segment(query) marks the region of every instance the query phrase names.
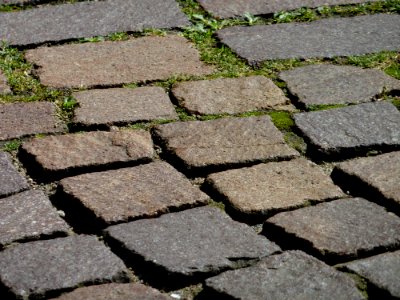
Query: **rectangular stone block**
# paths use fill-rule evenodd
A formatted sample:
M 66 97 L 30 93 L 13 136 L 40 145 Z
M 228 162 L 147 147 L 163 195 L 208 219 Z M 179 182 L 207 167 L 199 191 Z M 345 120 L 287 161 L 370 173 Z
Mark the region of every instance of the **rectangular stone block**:
M 47 102 L 33 102 L 29 103 L 22 103 L 0 104 L 0 141 L 2 141 L 42 133 L 52 133 L 61 132 L 66 129 L 64 124 L 56 117 L 56 107 L 53 103 Z
M 301 59 L 312 58 L 328 58 L 339 56 L 361 55 L 386 50 L 395 51 L 400 49 L 400 36 L 397 31 L 400 26 L 400 15 L 376 14 L 371 15 L 342 18 L 329 18 L 311 22 L 265 25 L 245 27 L 237 26 L 229 27 L 218 31 L 217 35 L 222 42 L 227 45 L 241 57 L 245 59 L 251 64 L 259 64 L 264 60 L 297 58 Z
M 86 1 L 56 5 L 41 6 L 37 8 L 14 12 L 0 12 L 0 39 L 11 45 L 28 45 L 46 42 L 107 35 L 116 32 L 139 31 L 148 28 L 173 28 L 189 26 L 190 24 L 186 17 L 180 10 L 176 2 L 172 0 L 108 0 L 104 1 Z
M 168 152 L 172 153 L 186 168 L 192 171 L 196 171 L 219 168 L 225 168 L 235 165 L 241 165 L 266 161 L 287 159 L 298 156 L 298 152 L 288 146 L 284 141 L 282 133 L 274 126 L 269 116 L 264 116 L 260 117 L 236 118 L 225 118 L 207 121 L 176 122 L 157 126 L 154 132 L 164 145 Z
M 12 163 L 11 157 L 6 153 L 0 151 L 0 198 L 6 196 L 16 193 L 20 192 L 29 188 L 29 186 L 26 180 L 16 169 Z
M 213 68 L 201 62 L 198 51 L 185 39 L 177 35 L 162 36 L 151 36 L 131 39 L 126 41 L 114 42 L 109 41 L 97 43 L 72 44 L 53 47 L 43 47 L 26 51 L 26 58 L 39 67 L 37 72 L 42 84 L 56 88 L 89 87 L 120 85 L 126 83 L 151 81 L 156 80 L 164 80 L 177 75 L 206 75 L 213 72 Z

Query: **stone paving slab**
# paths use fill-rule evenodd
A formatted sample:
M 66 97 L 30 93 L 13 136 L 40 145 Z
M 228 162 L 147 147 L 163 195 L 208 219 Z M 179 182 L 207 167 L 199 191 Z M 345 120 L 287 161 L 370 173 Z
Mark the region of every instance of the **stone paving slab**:
M 281 254 L 267 257 L 262 260 L 256 265 L 246 268 L 226 272 L 206 280 L 206 287 L 217 293 L 220 297 L 224 296 L 230 299 L 254 300 L 263 299 L 277 299 L 275 300 L 297 299 L 365 299 L 358 290 L 354 281 L 348 276 L 327 265 L 311 256 L 299 251 L 288 251 Z
M 29 188 L 29 186 L 26 180 L 16 169 L 12 163 L 11 157 L 6 153 L 0 151 L 0 198 L 6 196 L 25 190 Z
M 306 205 L 311 202 L 319 202 L 330 199 L 334 199 L 345 196 L 345 195 L 332 181 L 319 166 L 305 159 L 301 158 L 286 162 L 273 162 L 265 164 L 260 164 L 252 167 L 226 171 L 209 175 L 207 179 L 207 183 L 232 206 L 235 211 L 240 215 L 244 215 L 251 219 L 259 217 L 263 217 L 283 210 L 287 210 L 300 207 Z
M 48 198 L 43 192 L 39 191 L 29 190 L 6 198 L 0 199 L 0 247 L 15 241 L 31 239 L 37 239 L 44 236 L 58 235 L 62 234 L 67 235 L 69 227 L 64 220 L 62 220 Z
M 47 102 L 33 102 L 29 103 L 22 103 L 0 104 L 0 141 L 12 139 L 40 133 L 52 133 L 61 132 L 66 129 L 64 124 L 56 117 L 56 107 L 53 103 Z
M 400 283 L 399 279 L 400 269 L 400 250 L 395 252 L 390 252 L 368 258 L 351 262 L 345 265 L 346 269 L 356 273 L 365 278 L 371 283 L 380 289 L 388 291 L 393 298 L 400 298 Z
M 283 91 L 276 86 L 270 79 L 262 76 L 250 76 L 252 77 L 230 78 L 222 78 L 211 80 L 192 81 L 179 83 L 174 86 L 172 90 L 174 97 L 178 100 L 180 105 L 186 108 L 190 113 L 201 114 L 220 114 L 224 113 L 235 114 L 251 111 L 273 109 L 279 109 L 294 110 L 294 107 L 290 105 L 289 99 L 284 95 Z
M 168 151 L 172 153 L 180 160 L 184 163 L 185 167 L 192 169 L 210 167 L 217 167 L 282 159 L 286 159 L 298 156 L 298 152 L 288 146 L 284 142 L 283 135 L 273 124 L 269 116 L 262 116 L 260 117 L 236 118 L 225 118 L 208 121 L 179 122 L 161 125 L 157 126 L 154 132 L 159 139 L 161 139 Z
M 347 156 L 352 156 L 357 152 L 361 152 L 371 148 L 380 149 L 395 149 L 400 147 L 400 113 L 395 106 L 388 102 L 377 102 L 373 103 L 366 103 L 342 108 L 313 112 L 294 114 L 295 124 L 309 141 L 317 155 L 331 156 L 333 158 L 340 155 Z
M 92 173 L 64 179 L 60 182 L 63 192 L 67 195 L 80 202 L 84 207 L 92 212 L 96 218 L 100 218 L 103 223 L 110 224 L 135 218 L 155 216 L 167 212 L 172 209 L 200 205 L 208 203 L 209 197 L 190 183 L 190 181 L 168 164 L 164 162 L 154 162 L 152 163 L 131 168 L 127 168 L 104 172 Z
M 111 239 L 118 241 L 123 248 L 128 250 L 131 256 L 139 256 L 147 265 L 147 269 L 153 265 L 168 274 L 159 278 L 164 282 L 171 280 L 176 276 L 189 277 L 203 276 L 220 272 L 227 269 L 241 267 L 278 251 L 279 247 L 265 238 L 257 234 L 247 225 L 234 221 L 217 208 L 209 207 L 200 207 L 177 213 L 167 214 L 156 219 L 140 220 L 134 222 L 117 225 L 107 228 L 106 232 Z
M 127 41 L 75 44 L 52 47 L 42 47 L 26 51 L 26 59 L 40 67 L 37 72 L 42 84 L 56 88 L 89 87 L 117 85 L 127 83 L 157 80 L 164 80 L 179 74 L 192 75 L 205 75 L 213 73 L 213 68 L 201 62 L 198 51 L 184 38 L 177 35 L 168 35 L 163 37 L 157 36 L 151 36 L 131 39 Z
M 312 58 L 329 58 L 339 56 L 361 55 L 386 50 L 400 50 L 400 36 L 397 31 L 400 26 L 400 15 L 376 14 L 374 15 L 360 16 L 345 18 L 329 18 L 307 23 L 293 23 L 255 26 L 246 27 L 240 26 L 229 27 L 218 31 L 217 35 L 222 42 L 227 45 L 241 57 L 245 59 L 251 64 L 258 64 L 265 60 L 297 58 L 301 59 Z
M 324 64 L 312 65 L 296 68 L 292 70 L 280 73 L 279 77 L 286 82 L 289 89 L 292 94 L 298 97 L 298 101 L 306 106 L 314 105 L 333 104 L 340 104 L 369 102 L 384 92 L 389 92 L 395 90 L 400 92 L 400 81 L 384 73 L 383 71 L 375 69 L 364 69 L 352 66 L 341 66 Z
M 0 71 L 0 95 L 3 94 L 7 94 L 11 92 L 11 90 L 7 82 L 7 79 L 1 70 Z
M 25 162 L 38 177 L 46 177 L 51 175 L 60 176 L 64 176 L 78 172 L 86 168 L 92 168 L 111 167 L 112 164 L 126 164 L 151 160 L 154 154 L 153 144 L 150 134 L 144 130 L 121 130 L 109 132 L 100 131 L 72 134 L 57 136 L 49 136 L 42 138 L 37 138 L 23 143 L 21 149 L 21 156 Z M 31 168 L 35 166 L 35 171 Z
M 101 242 L 95 236 L 71 236 L 69 237 L 28 243 L 15 246 L 0 252 L 0 280 L 3 285 L 11 290 L 14 295 L 21 298 L 31 296 L 41 296 L 51 292 L 76 287 L 80 285 L 107 282 L 125 282 L 128 280 L 126 268 L 122 261 L 116 256 Z
M 139 31 L 148 28 L 173 28 L 189 26 L 190 24 L 186 16 L 182 13 L 174 0 L 108 0 L 104 1 L 88 1 L 58 5 L 51 5 L 10 13 L 4 12 L 0 14 L 0 40 L 6 41 L 10 45 L 29 45 L 52 41 L 59 41 L 78 38 L 107 35 L 116 32 Z
M 379 0 L 368 1 L 362 0 L 245 0 L 247 1 L 239 0 L 198 0 L 202 7 L 214 16 L 218 18 L 230 18 L 243 16 L 246 12 L 256 15 L 265 15 L 283 11 L 298 9 L 304 7 L 314 8 L 328 5 L 332 6 L 336 5 L 353 4 L 371 2 L 375 2 Z
M 281 238 L 285 235 L 290 238 L 293 244 L 297 239 L 297 245 L 302 243 L 306 250 L 316 252 L 314 253 L 327 261 L 332 262 L 342 261 L 361 256 L 380 250 L 394 248 L 400 246 L 400 218 L 374 203 L 361 198 L 350 198 L 319 204 L 315 206 L 303 208 L 293 211 L 280 213 L 267 220 L 264 226 L 266 235 L 271 234 L 275 234 Z
M 370 157 L 360 158 L 340 163 L 341 164 L 336 165 L 333 175 L 338 178 L 339 182 L 344 183 L 346 188 L 356 189 L 358 191 L 365 191 L 365 196 L 367 196 L 367 191 L 371 196 L 371 188 L 382 197 L 400 206 L 400 152 L 392 152 L 386 154 Z
M 55 299 L 62 300 L 75 300 L 79 299 L 92 300 L 129 300 L 133 299 L 150 300 L 164 300 L 173 299 L 152 288 L 139 283 L 131 283 L 123 284 L 115 283 L 106 284 L 86 287 L 79 288 L 69 293 L 64 294 Z
M 123 124 L 140 121 L 147 121 L 163 119 L 177 119 L 177 115 L 171 102 L 168 96 L 161 87 L 142 87 L 134 89 L 126 88 L 103 89 L 78 92 L 73 94 L 80 106 L 74 110 L 74 122 L 81 125 L 87 126 L 110 125 Z

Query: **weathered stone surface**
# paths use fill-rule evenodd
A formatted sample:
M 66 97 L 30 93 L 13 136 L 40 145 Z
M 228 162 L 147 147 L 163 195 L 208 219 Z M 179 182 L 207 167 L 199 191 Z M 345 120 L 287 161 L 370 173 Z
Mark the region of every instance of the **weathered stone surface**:
M 198 52 L 185 38 L 175 35 L 169 35 L 164 37 L 154 36 L 130 39 L 126 41 L 76 44 L 53 47 L 43 47 L 26 51 L 26 58 L 39 67 L 38 74 L 42 83 L 45 85 L 58 88 L 99 86 L 167 79 L 172 76 L 181 74 L 192 75 L 204 75 L 212 73 L 213 69 L 200 61 Z
M 374 285 L 381 289 L 388 291 L 392 297 L 400 298 L 400 283 L 399 279 L 400 269 L 400 251 L 386 253 L 361 260 L 354 261 L 345 265 L 346 268 L 360 275 L 365 278 Z
M 146 216 L 154 216 L 166 212 L 170 209 L 198 205 L 207 203 L 209 199 L 207 195 L 202 192 L 197 188 L 191 185 L 190 181 L 168 164 L 164 162 L 156 162 L 131 168 L 127 168 L 104 172 L 86 174 L 74 177 L 66 178 L 61 181 L 61 185 L 64 193 L 71 196 L 76 199 L 104 222 L 108 224 Z
M 392 213 L 388 212 L 382 207 L 361 198 L 352 198 L 350 199 L 342 199 L 316 205 L 316 206 L 303 208 L 289 212 L 283 212 L 276 215 L 267 220 L 265 224 L 265 231 L 268 236 L 268 231 L 272 232 L 279 229 L 283 231 L 281 238 L 286 234 L 296 237 L 307 242 L 312 249 L 318 252 L 320 256 L 328 260 L 339 260 L 357 257 L 359 254 L 363 254 L 380 249 L 386 249 L 400 246 L 400 218 Z
M 289 103 L 289 99 L 286 98 L 283 92 L 268 78 L 261 76 L 251 76 L 253 77 L 229 78 L 222 78 L 211 80 L 193 81 L 178 83 L 172 90 L 173 95 L 177 98 L 181 106 L 184 106 L 189 112 L 199 114 L 215 114 L 228 113 L 232 114 L 250 111 L 272 109 L 294 109 Z
M 128 300 L 132 299 L 151 300 L 167 300 L 171 298 L 150 287 L 144 285 L 139 283 L 129 283 L 125 284 L 111 283 L 107 284 L 85 287 L 79 288 L 69 293 L 61 295 L 61 296 L 55 299 L 60 300 L 75 300 L 79 299 L 94 300 Z
M 307 23 L 292 23 L 243 27 L 235 26 L 220 30 L 216 33 L 220 39 L 241 57 L 245 59 L 251 64 L 257 64 L 265 60 L 272 59 L 327 57 L 358 55 L 388 50 L 400 50 L 400 36 L 397 31 L 400 26 L 400 15 L 377 14 L 365 16 L 359 16 L 347 18 L 329 18 Z
M 6 94 L 11 92 L 11 90 L 7 83 L 7 80 L 5 76 L 0 69 L 0 94 Z
M 141 220 L 109 227 L 106 231 L 111 238 L 118 241 L 131 252 L 142 257 L 147 262 L 163 269 L 170 274 L 190 277 L 219 272 L 226 269 L 231 269 L 269 255 L 279 250 L 278 246 L 257 234 L 247 225 L 231 220 L 227 215 L 216 208 L 210 207 L 200 207 L 177 213 L 167 214 L 155 219 Z
M 1 13 L 0 22 L 0 39 L 11 45 L 25 45 L 41 43 L 51 41 L 58 41 L 77 38 L 107 35 L 116 32 L 140 31 L 146 28 L 169 28 L 189 26 L 190 24 L 185 16 L 180 10 L 176 2 L 172 0 L 108 0 L 104 1 L 90 1 L 47 6 L 11 13 Z
M 112 281 L 117 282 L 122 282 L 127 281 L 127 271 L 122 261 L 109 250 L 102 242 L 98 241 L 96 237 L 83 235 L 22 244 L 12 247 L 0 252 L 0 279 L 3 285 L 8 288 L 18 297 L 24 297 L 44 294 L 53 291 L 76 287 L 83 284 L 108 282 Z
M 19 192 L 25 190 L 29 188 L 27 181 L 20 175 L 13 165 L 10 156 L 4 152 L 0 152 L 0 197 L 7 196 L 11 194 Z
M 229 18 L 242 16 L 247 12 L 248 12 L 254 15 L 263 15 L 283 11 L 292 10 L 304 7 L 314 8 L 329 5 L 334 5 L 353 4 L 379 1 L 377 0 L 368 1 L 362 0 L 245 0 L 247 1 L 239 0 L 199 0 L 199 2 L 203 8 L 216 17 L 221 18 Z
M 65 126 L 56 116 L 56 108 L 53 103 L 45 102 L 33 102 L 31 103 L 22 103 L 0 104 L 0 141 L 41 133 L 48 133 L 61 132 L 65 130 Z
M 269 256 L 253 266 L 246 268 L 226 272 L 206 280 L 206 286 L 220 295 L 228 296 L 233 299 L 253 300 L 262 299 L 274 299 L 278 300 L 295 299 L 364 299 L 358 290 L 355 283 L 351 278 L 318 260 L 300 251 L 289 251 L 278 255 Z
M 294 119 L 297 126 L 309 140 L 314 149 L 321 154 L 327 155 L 350 154 L 356 151 L 363 151 L 369 147 L 382 148 L 398 148 L 400 145 L 400 113 L 395 106 L 388 102 L 377 102 L 375 103 L 366 103 L 348 107 L 314 112 L 295 114 Z
M 266 164 L 261 164 L 248 168 L 236 169 L 213 174 L 208 177 L 207 181 L 218 193 L 222 195 L 237 212 L 249 216 L 263 216 L 279 211 L 291 209 L 302 206 L 310 202 L 320 202 L 329 199 L 334 199 L 345 195 L 332 181 L 319 166 L 302 158 L 286 162 L 273 162 Z
M 79 103 L 79 107 L 75 109 L 74 115 L 74 122 L 87 126 L 94 125 L 100 125 L 105 124 L 109 125 L 133 122 L 138 121 L 147 121 L 159 119 L 176 119 L 177 115 L 171 102 L 168 96 L 161 87 L 141 87 L 134 89 L 124 88 L 104 89 L 84 91 L 75 93 L 73 95 Z
M 178 122 L 156 126 L 155 133 L 165 144 L 167 149 L 172 152 L 189 168 L 195 168 L 210 167 L 234 164 L 239 164 L 279 159 L 284 159 L 298 156 L 298 152 L 288 146 L 284 142 L 282 133 L 275 127 L 268 116 L 260 117 L 238 118 L 225 118 L 216 120 L 206 121 Z
M 310 65 L 283 72 L 278 76 L 286 82 L 291 93 L 298 97 L 299 102 L 307 106 L 312 105 L 357 103 L 370 101 L 384 91 L 400 90 L 400 81 L 386 74 L 382 71 L 375 69 L 364 69 L 352 66 L 341 66 L 324 64 L 318 65 Z
M 334 174 L 339 173 L 340 175 L 345 174 L 346 186 L 350 186 L 358 184 L 360 180 L 363 184 L 358 188 L 368 190 L 368 188 L 372 188 L 388 200 L 396 203 L 400 205 L 400 152 L 392 152 L 390 153 L 384 154 L 372 157 L 361 158 L 348 161 L 338 164 L 335 168 Z
M 43 138 L 36 138 L 30 141 L 23 143 L 22 149 L 27 157 L 25 160 L 34 160 L 40 165 L 42 173 L 61 172 L 67 172 L 86 167 L 104 166 L 108 164 L 125 163 L 139 161 L 150 160 L 154 154 L 153 146 L 150 134 L 143 130 L 121 130 L 109 132 L 99 131 L 65 135 L 59 136 L 50 136 Z
M 36 239 L 42 236 L 47 236 L 57 234 L 62 234 L 66 235 L 69 229 L 68 225 L 59 216 L 56 210 L 51 204 L 50 200 L 45 196 L 43 192 L 30 190 L 6 198 L 0 199 L 0 247 L 17 240 L 32 239 Z

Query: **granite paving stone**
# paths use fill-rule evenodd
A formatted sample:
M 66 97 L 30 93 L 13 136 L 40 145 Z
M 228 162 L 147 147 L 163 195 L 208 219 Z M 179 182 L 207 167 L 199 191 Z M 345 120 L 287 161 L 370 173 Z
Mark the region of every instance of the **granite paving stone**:
M 251 64 L 258 64 L 265 60 L 297 58 L 301 59 L 312 58 L 329 58 L 339 56 L 361 55 L 386 50 L 396 51 L 400 49 L 400 36 L 397 31 L 400 26 L 400 15 L 376 14 L 372 15 L 341 18 L 329 18 L 310 22 L 249 26 L 251 27 L 235 26 L 226 28 L 218 31 L 217 35 L 222 42 L 227 45 L 241 57 L 245 59 Z
M 11 92 L 11 90 L 7 82 L 7 79 L 1 70 L 0 71 L 0 95 L 3 94 L 7 94 Z
M 48 198 L 42 191 L 29 190 L 6 198 L 0 199 L 0 247 L 15 241 L 30 239 L 37 239 L 43 236 L 60 235 L 60 234 L 67 235 L 69 227 L 65 221 L 60 217 Z
M 383 71 L 375 69 L 367 69 L 351 66 L 341 66 L 324 64 L 312 65 L 296 68 L 292 70 L 280 73 L 279 77 L 286 82 L 289 89 L 292 94 L 298 97 L 298 101 L 306 106 L 314 105 L 333 104 L 342 104 L 368 102 L 385 92 L 396 91 L 400 91 L 400 81 L 384 73 Z
M 11 45 L 29 45 L 52 41 L 59 41 L 71 39 L 106 35 L 117 32 L 141 31 L 147 28 L 173 28 L 189 26 L 190 24 L 186 17 L 180 10 L 176 1 L 172 0 L 108 0 L 104 1 L 88 1 L 58 5 L 51 5 L 14 12 L 0 12 L 0 39 Z
M 29 188 L 29 186 L 26 180 L 16 169 L 12 163 L 11 156 L 4 152 L 0 152 L 0 197 L 8 196 L 15 193 L 20 192 Z
M 102 89 L 77 92 L 72 95 L 77 99 L 79 106 L 74 112 L 74 122 L 85 126 L 102 125 L 106 124 L 109 125 L 120 124 L 141 121 L 147 121 L 163 119 L 177 119 L 177 115 L 171 102 L 168 96 L 161 87 L 141 87 L 136 89 L 124 88 Z
M 210 167 L 217 167 L 239 164 L 259 162 L 271 160 L 279 160 L 292 158 L 298 156 L 298 152 L 286 145 L 284 141 L 282 133 L 274 126 L 269 116 L 262 116 L 260 117 L 236 118 L 225 118 L 207 121 L 176 122 L 157 126 L 154 132 L 159 139 L 161 139 L 168 151 L 172 153 L 180 160 L 184 163 L 185 167 L 192 169 Z
M 190 181 L 168 164 L 164 162 L 158 161 L 152 163 L 135 167 L 81 175 L 64 179 L 60 182 L 63 192 L 67 195 L 78 201 L 104 223 L 109 224 L 124 221 L 134 218 L 154 216 L 167 212 L 171 209 L 176 209 L 182 207 L 194 206 L 208 203 L 209 199 L 207 195 L 191 184 Z
M 226 113 L 233 114 L 259 110 L 276 109 L 280 109 L 293 110 L 294 108 L 281 90 L 268 78 L 261 76 L 250 76 L 252 77 L 230 78 L 222 78 L 211 80 L 191 81 L 176 84 L 172 90 L 174 97 L 178 100 L 180 105 L 186 108 L 190 113 L 201 114 L 219 114 Z
M 0 253 L 0 280 L 3 285 L 11 290 L 14 295 L 21 298 L 34 297 L 40 297 L 54 291 L 61 291 L 65 289 L 73 288 L 84 284 L 108 282 L 126 282 L 128 279 L 127 270 L 123 262 L 115 255 L 101 242 L 94 236 L 80 236 L 76 235 L 71 237 L 53 239 L 44 241 L 39 241 L 22 244 L 6 249 Z
M 305 159 L 301 158 L 285 162 L 273 162 L 265 164 L 260 164 L 252 167 L 225 171 L 209 175 L 207 179 L 207 183 L 232 206 L 235 211 L 239 214 L 250 217 L 257 217 L 269 215 L 276 212 L 300 207 L 312 202 L 319 202 L 330 199 L 334 199 L 345 196 L 345 195 L 332 181 L 319 166 Z
M 395 251 L 382 254 L 368 258 L 351 262 L 345 265 L 345 268 L 351 271 L 356 273 L 365 278 L 371 283 L 377 287 L 384 290 L 388 291 L 393 298 L 400 298 L 400 283 L 399 279 L 400 269 L 400 251 Z
M 171 298 L 150 287 L 144 285 L 139 283 L 127 283 L 125 284 L 113 283 L 106 284 L 86 287 L 79 288 L 69 293 L 64 294 L 57 298 L 57 300 L 75 300 L 79 299 L 94 300 L 129 300 L 133 299 L 150 300 L 167 300 Z
M 400 152 L 393 152 L 376 156 L 361 158 L 356 159 L 340 163 L 335 167 L 334 173 L 336 177 L 342 176 L 344 180 L 338 180 L 341 182 L 345 183 L 346 188 L 353 188 L 359 185 L 359 190 L 369 191 L 371 188 L 386 199 L 399 205 L 400 205 Z
M 73 134 L 69 134 L 58 136 L 49 136 L 42 138 L 35 138 L 22 144 L 21 151 L 21 155 L 26 163 L 32 167 L 41 168 L 35 170 L 38 176 L 55 175 L 65 176 L 86 168 L 105 167 L 115 164 L 129 163 L 147 161 L 152 159 L 154 152 L 152 140 L 150 134 L 144 130 L 120 130 L 111 132 L 99 131 Z
M 308 247 L 310 251 L 314 251 L 317 255 L 330 262 L 335 262 L 357 257 L 372 253 L 376 251 L 398 247 L 400 246 L 400 218 L 374 203 L 368 201 L 362 198 L 348 198 L 320 204 L 310 207 L 303 208 L 293 211 L 280 213 L 268 219 L 264 226 L 266 234 L 275 234 L 281 238 L 286 235 L 294 242 L 296 238 L 303 243 L 304 247 Z
M 315 112 L 301 113 L 294 115 L 295 124 L 309 141 L 316 153 L 326 156 L 330 155 L 333 157 L 340 155 L 352 155 L 357 152 L 364 151 L 371 148 L 380 149 L 397 149 L 400 145 L 400 113 L 395 106 L 388 102 L 375 102 L 373 103 L 365 103 L 348 107 Z
M 315 8 L 329 5 L 331 6 L 335 5 L 354 4 L 379 1 L 377 0 L 368 1 L 362 0 L 245 0 L 247 1 L 239 0 L 198 0 L 202 7 L 214 16 L 218 18 L 230 18 L 243 16 L 246 13 L 250 13 L 254 15 L 265 15 L 283 11 L 298 9 L 304 7 Z
M 128 250 L 131 254 L 140 256 L 149 266 L 154 265 L 167 272 L 168 276 L 162 277 L 163 282 L 178 275 L 184 278 L 193 278 L 217 273 L 227 269 L 237 268 L 279 251 L 279 247 L 262 236 L 255 233 L 249 226 L 232 220 L 223 212 L 217 208 L 207 206 L 164 215 L 156 219 L 141 220 L 113 226 L 105 230 L 111 239 L 119 242 L 121 246 Z
M 42 84 L 56 88 L 87 87 L 118 85 L 126 83 L 162 80 L 182 74 L 187 75 L 205 75 L 213 73 L 213 68 L 201 62 L 198 51 L 184 38 L 177 35 L 168 35 L 166 36 L 150 36 L 126 40 L 128 41 L 74 44 L 51 47 L 42 47 L 26 51 L 26 59 L 38 67 L 37 73 Z
M 0 141 L 12 139 L 40 133 L 53 133 L 65 131 L 65 125 L 56 117 L 56 107 L 53 103 L 47 102 L 33 102 L 29 103 L 18 103 L 0 104 Z
M 331 299 L 365 299 L 358 290 L 354 281 L 348 276 L 340 272 L 311 256 L 299 251 L 288 251 L 281 254 L 269 256 L 265 258 L 255 265 L 250 267 L 226 272 L 206 280 L 206 287 L 222 296 L 227 296 L 231 299 L 255 300 L 262 299 Z

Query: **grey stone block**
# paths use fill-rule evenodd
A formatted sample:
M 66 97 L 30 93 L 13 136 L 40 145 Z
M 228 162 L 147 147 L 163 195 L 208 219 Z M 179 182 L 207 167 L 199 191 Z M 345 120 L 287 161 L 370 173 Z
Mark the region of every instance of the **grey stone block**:
M 0 197 L 8 196 L 9 195 L 25 190 L 29 188 L 29 186 L 25 178 L 22 177 L 15 168 L 12 163 L 11 158 L 7 153 L 0 152 Z

